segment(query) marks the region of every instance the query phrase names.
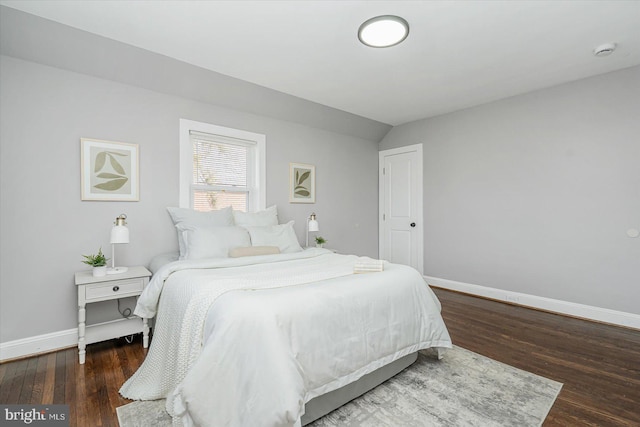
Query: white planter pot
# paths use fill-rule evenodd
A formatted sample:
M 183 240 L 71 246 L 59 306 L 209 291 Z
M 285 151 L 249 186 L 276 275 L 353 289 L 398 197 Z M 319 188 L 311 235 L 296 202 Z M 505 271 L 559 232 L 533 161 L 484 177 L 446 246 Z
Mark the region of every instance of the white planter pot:
M 103 266 L 99 267 L 93 267 L 92 273 L 93 275 L 93 277 L 99 277 L 106 276 L 107 272 L 107 268 L 106 266 Z
M 316 247 L 319 248 L 323 248 L 324 244 L 322 243 L 316 243 Z

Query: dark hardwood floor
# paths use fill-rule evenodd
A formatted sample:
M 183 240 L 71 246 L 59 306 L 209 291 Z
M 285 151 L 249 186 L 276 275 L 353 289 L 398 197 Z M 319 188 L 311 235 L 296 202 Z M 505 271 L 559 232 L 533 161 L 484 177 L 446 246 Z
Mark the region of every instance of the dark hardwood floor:
M 563 387 L 543 426 L 640 426 L 640 331 L 611 326 L 529 309 L 434 288 L 435 292 L 442 303 L 442 313 L 454 344 L 510 365 L 564 383 Z
M 640 426 L 640 332 L 566 317 L 473 297 L 439 289 L 434 289 L 442 303 L 444 318 L 455 344 L 505 363 L 564 383 L 562 390 L 543 426 Z M 7 363 L 0 364 L 0 404 L 70 404 L 70 426 L 118 426 L 115 408 L 130 402 L 118 395 L 119 386 L 140 366 L 146 354 L 139 337 L 130 345 L 123 339 L 88 345 L 85 365 L 78 365 L 77 349 L 73 348 Z

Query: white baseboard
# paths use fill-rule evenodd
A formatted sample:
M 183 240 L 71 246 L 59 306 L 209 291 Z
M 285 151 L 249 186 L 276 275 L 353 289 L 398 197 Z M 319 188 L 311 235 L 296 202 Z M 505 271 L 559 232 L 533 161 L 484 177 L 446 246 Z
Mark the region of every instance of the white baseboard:
M 0 343 L 0 362 L 12 359 L 60 349 L 77 345 L 78 341 L 78 330 L 75 328 L 41 335 L 2 343 Z
M 428 276 L 424 276 L 428 284 L 433 286 L 515 304 L 585 319 L 617 325 L 640 330 L 640 315 L 603 308 L 591 306 L 543 297 L 466 283 Z
M 0 362 L 17 358 L 20 358 L 70 347 L 78 345 L 78 329 L 74 328 L 66 330 L 0 343 Z M 128 319 L 120 319 L 93 325 L 88 325 L 86 329 L 86 340 L 87 344 L 109 339 L 109 337 L 119 337 L 139 333 L 142 329 L 142 320 L 136 317 Z

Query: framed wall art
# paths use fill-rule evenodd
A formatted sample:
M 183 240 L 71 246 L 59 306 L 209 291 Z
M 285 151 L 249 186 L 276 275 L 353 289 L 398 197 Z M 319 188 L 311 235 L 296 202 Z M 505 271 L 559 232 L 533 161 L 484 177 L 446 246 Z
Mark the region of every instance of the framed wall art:
M 81 200 L 104 201 L 139 201 L 139 149 L 137 144 L 107 141 L 85 138 L 81 138 Z
M 290 163 L 289 167 L 290 179 L 289 202 L 292 203 L 315 203 L 315 166 L 307 164 L 294 163 Z

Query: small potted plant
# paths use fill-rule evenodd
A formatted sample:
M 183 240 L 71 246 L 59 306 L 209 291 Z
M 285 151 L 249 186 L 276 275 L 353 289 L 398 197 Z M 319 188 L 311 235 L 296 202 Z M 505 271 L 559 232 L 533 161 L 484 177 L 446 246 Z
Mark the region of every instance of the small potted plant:
M 102 252 L 101 247 L 97 254 L 87 255 L 83 255 L 84 259 L 82 262 L 93 267 L 92 273 L 94 277 L 101 277 L 107 275 L 107 262 L 108 260 Z
M 316 236 L 315 239 L 316 243 L 316 247 L 321 248 L 322 248 L 327 241 L 327 240 L 320 236 Z

